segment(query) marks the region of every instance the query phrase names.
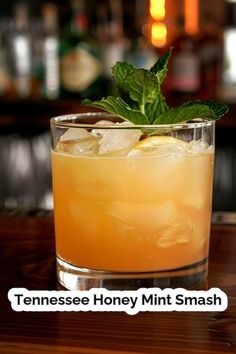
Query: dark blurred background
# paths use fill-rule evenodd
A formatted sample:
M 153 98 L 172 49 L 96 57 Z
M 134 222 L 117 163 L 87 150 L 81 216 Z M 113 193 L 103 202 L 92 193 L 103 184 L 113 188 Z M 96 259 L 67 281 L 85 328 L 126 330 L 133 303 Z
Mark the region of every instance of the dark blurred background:
M 236 59 L 236 1 L 216 0 L 79 0 L 64 1 L 27 0 L 21 1 L 0 1 L 0 208 L 30 207 L 51 209 L 53 206 L 51 188 L 49 119 L 55 115 L 80 112 L 86 109 L 80 106 L 80 100 L 86 97 L 94 99 L 113 93 L 115 89 L 112 82 L 111 67 L 117 60 L 125 60 L 138 66 L 150 67 L 169 46 L 174 46 L 174 56 L 169 65 L 169 77 L 164 86 L 169 105 L 174 105 L 188 99 L 198 98 L 205 99 L 217 98 L 229 103 L 230 111 L 226 117 L 217 123 L 216 134 L 216 157 L 214 187 L 214 201 L 213 210 L 218 211 L 236 211 L 236 205 Z

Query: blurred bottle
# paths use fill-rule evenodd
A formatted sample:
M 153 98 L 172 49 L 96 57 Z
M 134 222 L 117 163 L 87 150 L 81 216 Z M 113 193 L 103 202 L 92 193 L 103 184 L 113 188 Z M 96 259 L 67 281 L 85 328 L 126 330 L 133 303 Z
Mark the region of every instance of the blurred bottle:
M 9 89 L 10 81 L 9 75 L 8 58 L 7 48 L 4 33 L 4 25 L 2 21 L 0 23 L 0 96 L 3 96 L 7 95 Z
M 120 0 L 109 1 L 109 7 L 107 13 L 107 32 L 105 37 L 102 42 L 102 50 L 104 67 L 105 75 L 110 78 L 112 74 L 111 67 L 118 61 L 122 61 L 124 58 L 123 25 L 122 22 L 122 5 Z
M 158 52 L 151 45 L 148 41 L 148 39 L 143 35 L 141 31 L 140 32 L 136 32 L 135 36 L 131 41 L 130 46 L 126 54 L 126 60 L 130 63 L 137 67 L 141 68 L 150 69 L 155 63 L 158 60 L 159 56 Z
M 43 96 L 49 99 L 54 99 L 58 98 L 59 94 L 60 79 L 59 76 L 59 51 L 58 28 L 58 24 L 57 7 L 53 4 L 48 3 L 43 6 L 42 12 L 43 16 L 43 64 Z
M 70 22 L 66 24 L 63 30 L 61 44 L 61 93 L 64 97 L 77 98 L 89 97 L 92 98 L 97 98 L 101 96 L 101 89 L 99 82 L 102 72 L 102 65 L 99 57 L 99 53 L 96 44 L 89 35 L 88 24 L 88 19 L 86 13 L 85 1 L 81 0 L 71 0 L 71 17 Z
M 170 91 L 176 95 L 181 98 L 186 99 L 190 98 L 198 93 L 200 89 L 200 59 L 198 55 L 197 48 L 196 40 L 192 37 L 186 34 L 184 28 L 184 19 L 182 16 L 177 19 L 177 23 L 179 31 L 178 37 L 169 45 L 174 47 L 174 52 L 171 60 L 170 77 L 169 87 Z
M 32 65 L 31 70 L 32 90 L 32 96 L 37 99 L 40 98 L 42 94 L 41 89 L 42 84 L 43 60 L 43 30 L 42 19 L 40 18 L 34 18 L 32 22 L 31 23 L 31 31 L 32 39 L 33 39 L 31 43 L 32 45 L 32 60 L 31 58 Z
M 219 94 L 225 100 L 234 102 L 236 99 L 236 67 L 235 54 L 236 32 L 236 2 L 227 1 L 226 6 L 227 13 L 226 24 L 223 33 L 223 56 L 222 73 L 221 86 Z
M 151 67 L 152 67 L 157 60 L 159 56 L 157 49 L 152 46 L 148 39 L 147 29 L 148 17 L 148 7 L 145 1 L 136 0 L 134 3 L 134 14 L 133 19 L 134 27 L 131 35 L 129 43 L 129 47 L 126 52 L 126 60 L 137 67 L 149 69 Z
M 216 95 L 217 90 L 219 81 L 220 71 L 221 45 L 221 41 L 219 31 L 219 26 L 211 13 L 207 13 L 203 19 L 203 26 L 198 42 L 199 51 L 201 66 L 201 97 L 207 99 Z
M 110 1 L 97 3 L 97 7 L 96 32 L 96 38 L 100 46 L 100 50 L 103 69 L 103 75 L 104 95 L 109 94 L 113 94 L 115 89 L 114 84 L 112 77 L 112 66 L 118 61 L 123 61 L 124 59 L 125 39 L 123 29 L 123 20 L 122 16 L 123 12 L 122 8 L 122 4 L 120 0 L 108 0 Z
M 12 31 L 11 42 L 13 61 L 13 65 L 15 85 L 16 92 L 19 97 L 25 98 L 31 94 L 31 55 L 31 39 L 29 23 L 28 12 L 28 6 L 24 3 L 17 3 L 14 9 L 14 19 Z

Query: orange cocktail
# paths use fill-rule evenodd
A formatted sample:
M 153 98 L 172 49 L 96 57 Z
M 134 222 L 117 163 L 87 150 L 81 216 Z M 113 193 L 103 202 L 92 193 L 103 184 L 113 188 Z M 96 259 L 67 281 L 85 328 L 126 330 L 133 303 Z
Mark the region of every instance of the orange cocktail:
M 109 279 L 118 274 L 120 278 L 139 274 L 138 278 L 142 278 L 141 273 L 146 278 L 152 277 L 156 272 L 161 278 L 166 271 L 168 277 L 172 277 L 171 272 L 177 277 L 194 273 L 206 273 L 210 228 L 214 150 L 212 139 L 212 123 L 197 123 L 190 128 L 185 126 L 176 130 L 157 131 L 157 135 L 148 137 L 139 130 L 126 126 L 121 129 L 121 134 L 128 134 L 125 138 L 132 140 L 130 147 L 119 148 L 101 149 L 105 135 L 116 134 L 116 140 L 111 136 L 111 145 L 116 144 L 119 128 L 110 123 L 112 129 L 108 129 L 105 122 L 101 123 L 105 125 L 94 125 L 92 130 L 79 126 L 79 133 L 77 138 L 75 127 L 66 130 L 62 127 L 63 133 L 57 141 L 52 153 L 53 187 L 54 191 L 56 246 L 59 268 L 67 266 L 75 273 L 77 268 L 80 277 L 86 277 L 86 271 L 89 277 L 102 278 L 103 271 Z M 197 140 L 191 139 L 191 129 L 197 131 Z M 198 136 L 200 131 L 204 131 L 204 137 Z M 66 286 L 64 277 L 61 282 Z M 73 284 L 66 287 L 73 288 Z

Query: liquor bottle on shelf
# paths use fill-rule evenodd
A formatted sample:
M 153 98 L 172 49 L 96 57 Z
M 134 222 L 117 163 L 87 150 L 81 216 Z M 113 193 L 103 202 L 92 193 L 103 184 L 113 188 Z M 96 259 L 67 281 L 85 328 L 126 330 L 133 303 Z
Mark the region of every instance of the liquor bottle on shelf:
M 195 96 L 199 93 L 200 87 L 200 59 L 197 50 L 196 40 L 192 37 L 186 34 L 184 28 L 184 19 L 182 16 L 178 18 L 177 22 L 179 29 L 179 36 L 175 39 L 171 45 L 174 47 L 174 54 L 171 61 L 170 76 L 169 89 L 175 96 L 184 100 Z
M 125 38 L 123 32 L 122 9 L 122 4 L 120 0 L 110 0 L 110 1 L 97 4 L 97 8 L 96 31 L 96 39 L 100 46 L 100 50 L 103 69 L 103 84 L 105 88 L 105 94 L 112 94 L 115 90 L 114 83 L 112 79 L 112 66 L 118 61 L 123 61 L 124 59 Z
M 201 68 L 201 98 L 207 99 L 216 96 L 218 87 L 220 74 L 220 65 L 221 51 L 222 45 L 220 36 L 219 25 L 216 20 L 211 13 L 207 13 L 203 16 L 202 29 L 198 41 L 199 54 L 200 58 Z
M 32 98 L 36 99 L 41 98 L 42 94 L 41 89 L 42 84 L 43 60 L 43 32 L 42 19 L 39 17 L 35 18 L 31 22 L 31 26 L 32 46 L 31 72 Z
M 4 30 L 4 25 L 2 21 L 0 23 L 0 97 L 2 96 L 6 96 L 8 92 L 10 86 L 10 82 L 9 71 L 7 53 L 7 49 L 5 41 Z
M 236 102 L 236 70 L 235 53 L 236 31 L 236 3 L 228 0 L 226 4 L 227 16 L 227 21 L 223 33 L 223 54 L 222 73 L 221 84 L 219 90 L 219 95 L 225 100 L 231 102 Z
M 134 12 L 132 17 L 133 19 L 133 27 L 132 32 L 130 35 L 129 47 L 126 51 L 126 60 L 137 67 L 149 69 L 151 67 L 152 67 L 157 60 L 159 56 L 158 50 L 151 44 L 148 38 L 148 25 L 147 27 L 148 21 L 148 7 L 146 1 L 135 0 L 134 5 L 133 3 L 134 8 Z
M 95 42 L 91 39 L 88 29 L 88 18 L 86 12 L 85 1 L 81 0 L 71 0 L 71 19 L 69 25 L 67 23 L 63 30 L 61 42 L 61 50 L 60 48 L 61 55 L 60 59 L 61 63 L 61 95 L 70 98 L 82 98 L 86 97 L 93 98 L 100 98 L 102 95 L 100 83 L 102 72 L 102 64 L 99 56 L 99 52 Z
M 59 94 L 60 83 L 59 70 L 59 51 L 58 28 L 58 24 L 57 7 L 53 4 L 48 3 L 43 6 L 42 10 L 43 16 L 43 43 L 42 47 L 43 55 L 43 89 L 42 95 L 49 99 L 54 99 L 58 98 Z
M 31 94 L 31 58 L 32 60 L 31 51 L 31 39 L 27 5 L 24 3 L 17 3 L 14 9 L 14 19 L 11 38 L 11 47 L 13 66 L 13 70 L 15 86 L 16 93 L 19 97 L 24 98 Z

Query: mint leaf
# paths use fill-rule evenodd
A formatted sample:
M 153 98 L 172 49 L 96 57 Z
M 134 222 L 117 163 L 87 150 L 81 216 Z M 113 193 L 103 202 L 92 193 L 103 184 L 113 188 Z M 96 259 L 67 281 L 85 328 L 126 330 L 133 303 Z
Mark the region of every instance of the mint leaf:
M 163 54 L 150 70 L 153 73 L 158 77 L 160 84 L 160 86 L 163 82 L 166 76 L 168 71 L 168 67 L 167 66 L 172 53 L 172 49 L 171 47 L 168 51 Z
M 100 101 L 95 101 L 93 102 L 87 99 L 82 101 L 82 105 L 83 104 L 103 109 L 109 112 L 121 117 L 126 120 L 131 122 L 136 125 L 145 125 L 149 124 L 149 123 L 146 116 L 139 111 L 131 108 L 128 104 L 127 104 L 119 97 L 114 97 L 110 96 L 106 98 L 104 98 Z
M 136 68 L 131 64 L 124 62 L 117 62 L 112 68 L 112 73 L 116 82 L 117 85 L 121 90 L 126 91 L 127 91 L 127 78 L 130 74 L 136 70 Z
M 209 120 L 216 120 L 220 118 L 224 114 L 228 111 L 228 106 L 222 103 L 214 101 L 202 101 L 196 100 L 198 101 L 191 101 L 170 109 L 166 112 L 162 114 L 157 117 L 153 124 L 172 124 L 186 121 L 197 118 L 203 118 Z
M 195 101 L 190 101 L 183 104 L 182 106 L 186 107 L 198 105 L 204 105 L 208 107 L 213 113 L 215 115 L 215 119 L 218 119 L 225 115 L 228 112 L 229 108 L 227 104 L 217 101 L 213 100 L 205 101 L 197 100 L 193 100 Z
M 128 88 L 130 97 L 133 101 L 138 102 L 140 110 L 144 115 L 145 113 L 145 104 L 149 102 L 150 103 L 154 102 L 156 99 L 159 93 L 159 85 L 156 76 L 149 71 L 144 69 L 136 69 L 132 74 L 128 76 L 127 81 Z
M 170 109 L 166 112 L 158 116 L 156 120 L 152 123 L 155 124 L 171 124 L 178 123 L 190 120 L 191 119 L 200 118 L 204 117 L 205 118 L 210 118 L 211 113 L 208 107 L 207 107 L 203 105 L 195 105 L 197 106 L 185 107 L 175 107 Z
M 163 95 L 161 94 L 159 94 L 159 98 L 154 101 L 153 103 L 147 104 L 146 103 L 145 110 L 146 115 L 148 118 L 148 120 L 150 124 L 154 124 L 153 123 L 157 118 L 157 117 L 163 113 L 167 112 L 169 108 L 167 104 Z

